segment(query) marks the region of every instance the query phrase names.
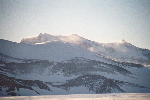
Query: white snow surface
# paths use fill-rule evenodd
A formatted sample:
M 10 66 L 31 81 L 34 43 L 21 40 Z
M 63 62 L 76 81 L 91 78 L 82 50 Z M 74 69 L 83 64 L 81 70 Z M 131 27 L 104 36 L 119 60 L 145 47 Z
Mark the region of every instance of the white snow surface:
M 20 96 L 4 97 L 0 97 L 0 99 L 5 100 L 21 100 L 19 99 L 26 100 L 30 100 L 28 99 L 33 100 L 149 100 L 150 98 L 150 93 L 109 93 L 107 94 L 78 94 L 62 95 L 49 95 L 33 96 Z

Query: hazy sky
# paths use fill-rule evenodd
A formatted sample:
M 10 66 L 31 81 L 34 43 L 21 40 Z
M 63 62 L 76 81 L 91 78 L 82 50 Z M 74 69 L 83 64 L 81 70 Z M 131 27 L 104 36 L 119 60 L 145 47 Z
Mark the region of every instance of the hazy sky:
M 39 33 L 48 33 L 54 35 L 66 35 L 77 34 L 83 37 L 94 41 L 101 42 L 111 42 L 120 41 L 123 39 L 137 46 L 150 49 L 150 0 L 0 0 L 0 38 L 16 42 L 20 42 L 22 38 L 38 36 Z

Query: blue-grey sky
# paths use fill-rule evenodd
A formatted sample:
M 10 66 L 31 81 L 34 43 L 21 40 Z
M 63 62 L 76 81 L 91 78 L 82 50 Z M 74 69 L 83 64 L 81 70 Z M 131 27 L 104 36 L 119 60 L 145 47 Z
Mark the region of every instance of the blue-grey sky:
M 3 39 L 12 41 L 16 42 L 20 42 L 22 38 L 38 36 L 39 33 L 48 33 L 54 35 L 65 35 L 77 34 L 83 37 L 94 41 L 101 42 L 113 42 L 120 41 L 123 39 L 139 47 L 146 48 L 150 49 L 150 0 L 0 0 L 0 38 Z

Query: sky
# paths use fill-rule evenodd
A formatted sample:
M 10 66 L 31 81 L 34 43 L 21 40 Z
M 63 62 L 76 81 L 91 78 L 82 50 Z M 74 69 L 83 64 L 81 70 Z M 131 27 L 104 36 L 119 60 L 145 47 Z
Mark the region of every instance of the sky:
M 22 38 L 32 37 L 36 37 L 41 33 L 47 33 L 53 35 L 60 35 L 67 36 L 73 34 L 77 34 L 80 36 L 90 40 L 102 43 L 103 42 L 105 43 L 122 41 L 124 38 L 128 42 L 138 47 L 150 49 L 150 0 L 0 0 L 0 39 L 3 39 L 15 42 L 20 42 Z

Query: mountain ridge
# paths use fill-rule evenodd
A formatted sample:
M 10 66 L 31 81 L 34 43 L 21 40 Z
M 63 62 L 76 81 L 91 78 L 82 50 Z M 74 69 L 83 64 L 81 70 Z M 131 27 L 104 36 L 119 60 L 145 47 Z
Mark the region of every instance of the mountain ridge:
M 58 41 L 67 43 L 76 44 L 93 52 L 106 57 L 116 60 L 120 61 L 124 61 L 134 63 L 140 63 L 148 65 L 150 64 L 150 57 L 145 55 L 150 55 L 150 50 L 146 49 L 139 48 L 135 46 L 130 43 L 129 43 L 123 39 L 121 42 L 105 43 L 100 43 L 93 41 L 89 40 L 79 36 L 80 35 L 75 34 L 68 36 L 54 36 L 46 33 L 44 34 L 40 33 L 39 36 L 36 37 L 37 40 L 34 40 L 35 36 L 34 38 L 30 38 L 25 39 L 25 38 L 21 40 L 21 43 L 31 44 L 34 45 L 41 44 L 45 43 Z M 33 41 L 31 40 L 33 39 Z M 146 51 L 146 54 L 145 53 Z

